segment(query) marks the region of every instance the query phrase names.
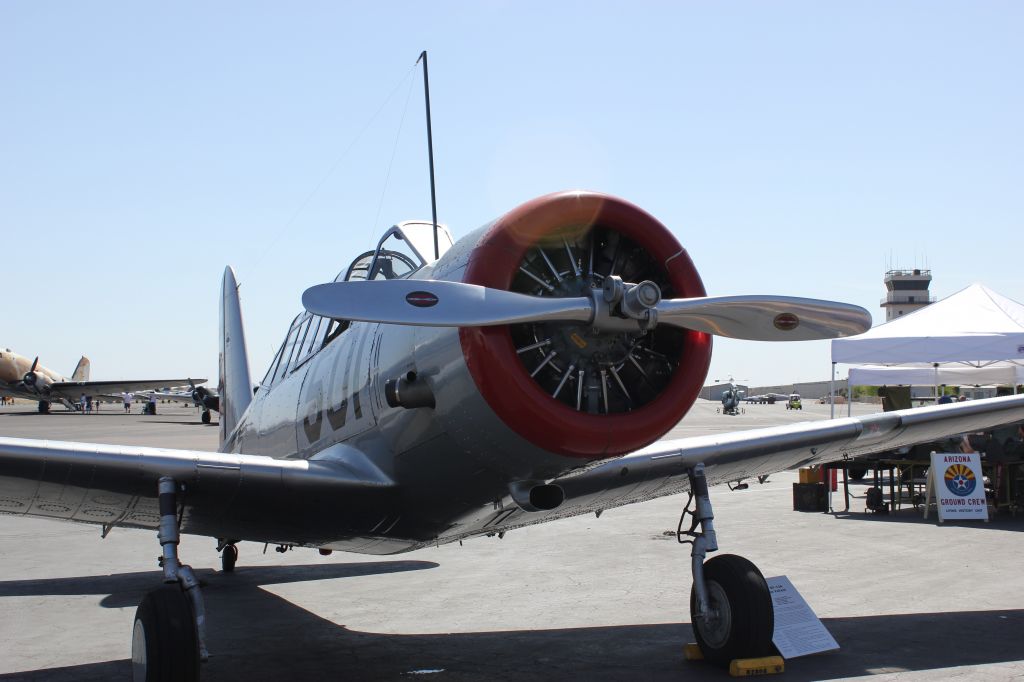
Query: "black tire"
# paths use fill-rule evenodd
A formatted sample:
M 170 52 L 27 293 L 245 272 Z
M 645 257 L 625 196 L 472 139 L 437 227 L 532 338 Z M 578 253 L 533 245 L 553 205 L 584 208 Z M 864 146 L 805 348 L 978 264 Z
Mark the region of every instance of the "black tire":
M 758 568 L 750 561 L 740 556 L 724 554 L 714 557 L 704 563 L 704 575 L 709 594 L 709 608 L 719 613 L 718 617 L 709 622 L 696 616 L 696 590 L 691 588 L 690 608 L 693 631 L 705 659 L 713 663 L 728 666 L 732 660 L 774 655 L 772 640 L 774 625 L 773 605 L 767 583 Z
M 133 681 L 138 682 L 194 682 L 199 680 L 200 656 L 191 602 L 178 585 L 166 585 L 145 595 L 136 612 L 132 638 L 132 659 Z
M 45 414 L 49 413 L 50 407 L 50 403 L 47 401 L 38 401 L 38 413 Z
M 850 479 L 857 481 L 863 480 L 868 470 L 868 467 L 863 465 L 847 466 L 847 472 Z
M 238 550 L 236 546 L 231 544 L 225 546 L 221 553 L 222 569 L 223 572 L 229 573 L 234 571 L 238 556 Z
M 201 420 L 203 424 L 207 424 L 211 423 L 211 414 L 209 410 L 204 410 L 201 416 Z

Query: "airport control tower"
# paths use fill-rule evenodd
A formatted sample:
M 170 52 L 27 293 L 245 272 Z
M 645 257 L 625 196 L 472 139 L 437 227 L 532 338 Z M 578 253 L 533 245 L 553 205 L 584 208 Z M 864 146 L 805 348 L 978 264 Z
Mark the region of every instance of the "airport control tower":
M 912 270 L 889 270 L 885 275 L 884 281 L 887 291 L 887 297 L 881 301 L 881 307 L 886 308 L 886 318 L 887 322 L 912 312 L 935 301 L 928 290 L 932 278 L 929 270 L 914 269 Z

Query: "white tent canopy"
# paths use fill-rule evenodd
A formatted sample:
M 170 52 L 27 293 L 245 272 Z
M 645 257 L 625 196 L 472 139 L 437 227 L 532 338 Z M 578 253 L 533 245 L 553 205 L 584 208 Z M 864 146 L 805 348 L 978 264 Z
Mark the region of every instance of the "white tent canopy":
M 1024 305 L 1002 296 L 978 282 L 950 296 L 909 314 L 873 328 L 860 335 L 833 340 L 831 348 L 832 362 L 849 364 L 956 363 L 978 367 L 985 367 L 995 361 L 1016 361 L 1024 366 Z
M 988 385 L 1011 385 L 1024 382 L 1024 366 L 1009 362 L 995 362 L 983 367 L 979 367 L 957 364 L 942 364 L 937 367 L 926 364 L 902 365 L 898 366 L 868 365 L 850 367 L 848 381 L 850 386 L 856 385 L 875 386 L 890 385 L 931 386 L 943 384 L 957 386 Z

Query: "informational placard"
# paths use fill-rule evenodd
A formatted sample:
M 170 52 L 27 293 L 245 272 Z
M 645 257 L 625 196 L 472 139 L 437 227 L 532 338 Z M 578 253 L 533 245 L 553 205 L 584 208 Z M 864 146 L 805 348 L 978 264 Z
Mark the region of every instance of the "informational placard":
M 779 576 L 766 579 L 773 602 L 774 612 L 774 624 L 773 643 L 783 658 L 788 659 L 841 648 L 786 576 Z
M 988 510 L 979 453 L 932 453 L 929 480 L 929 492 L 933 493 L 937 508 L 939 521 L 952 520 L 988 519 Z

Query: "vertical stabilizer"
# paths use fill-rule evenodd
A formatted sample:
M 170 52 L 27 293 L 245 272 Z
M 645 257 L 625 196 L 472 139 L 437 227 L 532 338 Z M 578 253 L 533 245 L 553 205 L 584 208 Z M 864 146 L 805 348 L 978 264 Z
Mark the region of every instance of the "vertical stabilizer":
M 90 378 L 90 361 L 87 357 L 82 356 L 75 369 L 72 375 L 72 381 L 79 382 L 87 382 Z
M 238 292 L 238 286 L 233 269 L 227 265 L 223 275 L 220 308 L 219 394 L 220 406 L 220 440 L 222 445 L 234 430 L 251 402 L 253 395 Z

